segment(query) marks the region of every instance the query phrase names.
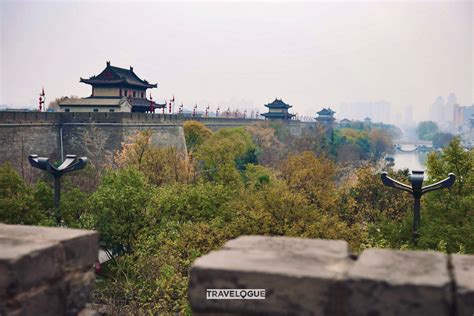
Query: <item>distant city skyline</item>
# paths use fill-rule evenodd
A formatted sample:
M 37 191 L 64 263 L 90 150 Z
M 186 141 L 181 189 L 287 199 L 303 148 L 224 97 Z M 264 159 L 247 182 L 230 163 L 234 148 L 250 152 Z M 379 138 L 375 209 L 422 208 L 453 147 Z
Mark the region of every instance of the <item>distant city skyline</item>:
M 343 119 L 344 104 L 375 104 L 382 101 L 389 103 L 391 120 L 400 113 L 402 121 L 410 117 L 414 121 L 429 119 L 431 107 L 437 97 L 455 93 L 461 106 L 472 105 L 474 90 L 473 5 L 471 1 L 459 2 L 309 2 L 302 3 L 268 2 L 112 2 L 75 1 L 71 2 L 11 1 L 0 1 L 0 107 L 36 107 L 39 92 L 44 85 L 47 103 L 58 97 L 73 95 L 84 97 L 90 96 L 90 87 L 79 82 L 79 77 L 87 78 L 98 73 L 107 60 L 119 67 L 132 66 L 144 78 L 153 83 L 158 83 L 158 88 L 150 90 L 154 99 L 159 101 L 176 96 L 176 104 L 210 106 L 213 111 L 217 106 L 264 111 L 264 105 L 278 97 L 293 106 L 293 112 L 303 116 L 315 116 L 317 111 L 328 106 L 336 110 L 336 117 Z

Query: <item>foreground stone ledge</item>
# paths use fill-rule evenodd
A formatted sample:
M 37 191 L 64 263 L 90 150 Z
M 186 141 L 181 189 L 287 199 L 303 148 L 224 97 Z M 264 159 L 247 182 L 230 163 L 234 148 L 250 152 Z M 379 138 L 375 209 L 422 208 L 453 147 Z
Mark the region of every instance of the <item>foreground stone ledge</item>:
M 448 268 L 448 256 L 442 253 L 419 251 L 403 251 L 379 249 L 369 249 L 364 251 L 349 270 L 346 284 L 348 291 L 347 306 L 352 315 L 450 315 L 452 302 L 451 283 Z
M 327 241 L 279 237 L 243 236 L 227 243 L 221 251 L 212 252 L 206 256 L 197 259 L 191 270 L 189 297 L 193 311 L 197 313 L 216 314 L 227 312 L 245 315 L 252 314 L 271 314 L 275 315 L 292 314 L 304 315 L 319 314 L 338 314 L 342 292 L 339 282 L 347 270 L 351 261 L 347 243 L 343 241 Z M 206 300 L 206 289 L 230 289 L 266 289 L 266 300 Z
M 351 255 L 345 241 L 317 240 L 279 237 L 243 236 L 228 242 L 219 250 L 197 259 L 191 267 L 189 289 L 188 294 L 193 314 L 198 315 L 378 315 L 474 315 L 474 255 L 448 255 L 443 253 L 426 251 L 405 251 L 381 249 L 367 249 L 357 258 Z M 266 289 L 266 300 L 224 300 L 206 299 L 206 289 Z
M 470 316 L 474 315 L 474 256 L 468 255 L 458 255 L 456 254 L 451 256 L 451 262 L 453 271 L 454 281 L 456 285 L 456 298 L 455 296 L 457 314 L 464 316 Z
M 98 251 L 98 236 L 96 232 L 70 229 L 0 224 L 0 315 L 75 315 L 84 309 L 86 303 L 90 301 L 95 277 L 92 267 L 97 257 Z
M 64 269 L 73 269 L 82 268 L 88 265 L 97 258 L 98 250 L 98 235 L 96 232 L 77 229 L 72 229 L 53 227 L 28 226 L 22 225 L 10 225 L 0 224 L 0 237 L 6 238 L 26 240 L 37 242 L 53 242 L 61 244 L 64 251 L 65 264 Z

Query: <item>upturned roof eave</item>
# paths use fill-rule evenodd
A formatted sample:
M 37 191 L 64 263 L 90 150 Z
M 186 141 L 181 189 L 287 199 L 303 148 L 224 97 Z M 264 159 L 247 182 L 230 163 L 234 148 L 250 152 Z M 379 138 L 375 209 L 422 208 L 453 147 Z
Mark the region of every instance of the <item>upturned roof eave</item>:
M 86 79 L 80 78 L 80 82 L 82 83 L 89 84 L 93 86 L 108 86 L 122 84 L 124 85 L 148 89 L 149 88 L 157 88 L 157 84 L 149 84 L 137 83 L 131 82 L 126 79 L 115 79 L 111 80 L 93 79 Z

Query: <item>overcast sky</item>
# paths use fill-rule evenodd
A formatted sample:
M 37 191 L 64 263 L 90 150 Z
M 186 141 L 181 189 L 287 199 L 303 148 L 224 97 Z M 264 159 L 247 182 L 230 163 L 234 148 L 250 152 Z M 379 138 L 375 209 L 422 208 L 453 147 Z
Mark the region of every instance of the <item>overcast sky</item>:
M 78 82 L 80 77 L 87 78 L 102 71 L 107 59 L 115 66 L 128 68 L 131 64 L 139 76 L 159 86 L 151 91 L 155 99 L 171 98 L 174 93 L 177 103 L 183 103 L 190 108 L 195 104 L 236 108 L 263 109 L 263 105 L 278 97 L 291 104 L 300 115 L 313 115 L 324 106 L 336 107 L 343 102 L 387 100 L 397 113 L 410 103 L 415 107 L 415 118 L 421 119 L 437 96 L 455 92 L 461 105 L 472 104 L 474 95 L 473 32 L 474 9 L 472 2 L 288 2 L 210 2 L 14 1 L 0 0 L 1 53 L 0 104 L 15 107 L 36 106 L 39 92 L 44 85 L 47 101 L 65 95 L 90 96 L 90 86 Z

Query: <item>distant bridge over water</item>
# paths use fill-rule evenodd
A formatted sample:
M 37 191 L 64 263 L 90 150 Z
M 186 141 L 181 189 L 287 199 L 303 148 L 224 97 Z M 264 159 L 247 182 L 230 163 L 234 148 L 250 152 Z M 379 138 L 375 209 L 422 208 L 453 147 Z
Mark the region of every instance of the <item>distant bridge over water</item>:
M 434 150 L 433 145 L 431 141 L 426 141 L 420 140 L 416 141 L 397 140 L 395 143 L 394 147 L 397 151 L 402 152 L 416 152 L 414 151 L 423 152 L 429 152 Z
M 425 146 L 431 147 L 432 145 L 432 141 L 416 140 L 417 141 L 409 140 L 394 140 L 394 143 L 400 145 L 420 146 L 424 145 Z

